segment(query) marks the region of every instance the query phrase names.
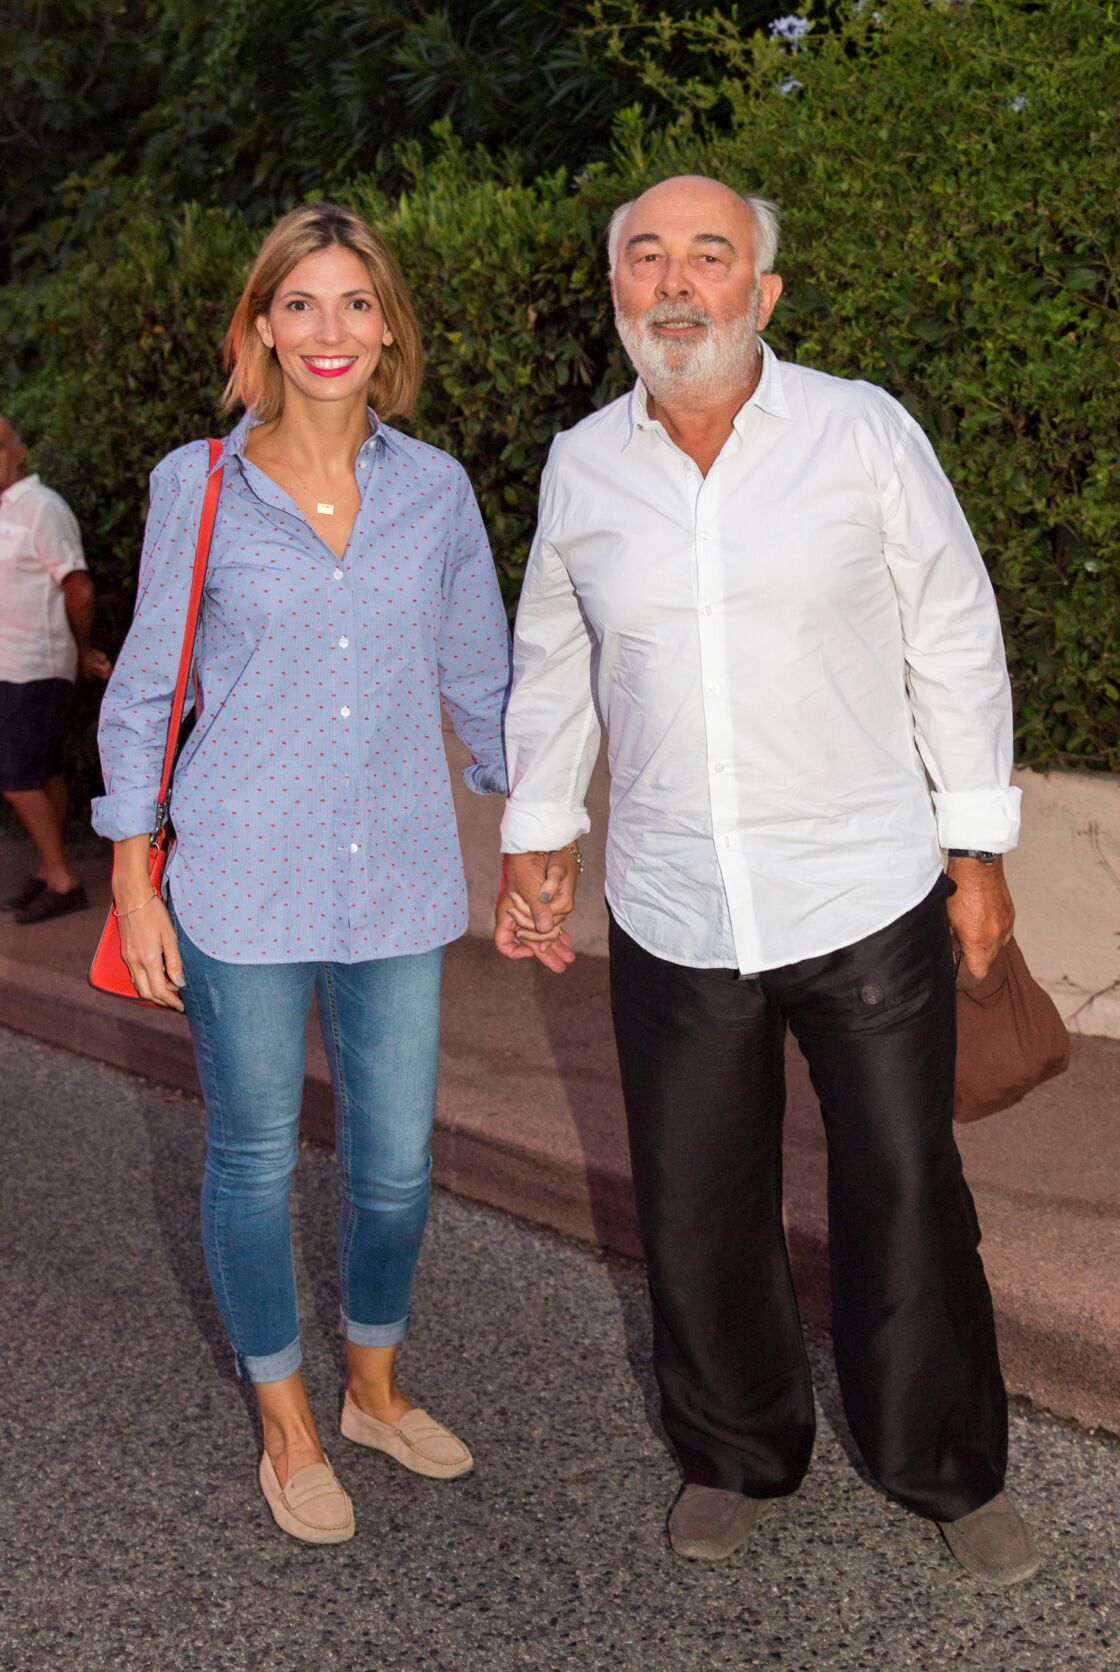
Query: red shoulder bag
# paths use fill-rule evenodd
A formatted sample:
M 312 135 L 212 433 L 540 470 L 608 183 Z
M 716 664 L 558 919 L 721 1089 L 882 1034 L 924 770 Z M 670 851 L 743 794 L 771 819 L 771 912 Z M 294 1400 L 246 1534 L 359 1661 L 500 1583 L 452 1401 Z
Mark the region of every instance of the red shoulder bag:
M 220 494 L 222 470 L 215 468 L 221 455 L 222 442 L 210 440 L 210 465 L 197 540 L 191 587 L 178 672 L 170 713 L 166 744 L 157 799 L 155 826 L 150 839 L 149 874 L 154 892 L 160 892 L 169 838 L 168 813 L 171 780 L 177 753 L 206 571 Z M 88 982 L 99 991 L 153 1006 L 154 1001 L 140 998 L 122 954 L 118 918 L 112 907 L 88 971 Z

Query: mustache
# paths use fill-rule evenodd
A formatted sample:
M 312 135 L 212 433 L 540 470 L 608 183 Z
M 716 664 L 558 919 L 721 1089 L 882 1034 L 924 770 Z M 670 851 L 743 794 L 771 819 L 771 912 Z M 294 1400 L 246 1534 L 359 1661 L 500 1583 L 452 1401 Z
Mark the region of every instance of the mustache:
M 713 322 L 710 316 L 701 309 L 681 303 L 663 302 L 654 305 L 643 317 L 642 323 L 643 327 L 668 325 L 711 326 Z

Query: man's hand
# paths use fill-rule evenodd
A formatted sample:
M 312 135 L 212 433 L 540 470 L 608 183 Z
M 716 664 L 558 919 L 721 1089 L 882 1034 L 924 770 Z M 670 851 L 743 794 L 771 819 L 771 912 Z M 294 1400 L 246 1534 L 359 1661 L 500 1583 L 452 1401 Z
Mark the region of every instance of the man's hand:
M 998 952 L 1012 938 L 1015 911 L 1004 875 L 1002 857 L 991 866 L 974 859 L 950 858 L 947 873 L 957 886 L 957 893 L 947 902 L 951 929 L 959 944 L 965 964 L 970 974 L 978 981 L 986 975 Z
M 579 869 L 575 854 L 566 848 L 547 853 L 503 854 L 503 879 L 496 907 L 494 942 L 500 953 L 515 960 L 533 957 L 559 975 L 574 961 L 575 952 L 564 922 L 574 908 Z
M 80 653 L 80 670 L 83 678 L 94 680 L 107 680 L 113 672 L 113 664 L 102 650 L 88 648 Z

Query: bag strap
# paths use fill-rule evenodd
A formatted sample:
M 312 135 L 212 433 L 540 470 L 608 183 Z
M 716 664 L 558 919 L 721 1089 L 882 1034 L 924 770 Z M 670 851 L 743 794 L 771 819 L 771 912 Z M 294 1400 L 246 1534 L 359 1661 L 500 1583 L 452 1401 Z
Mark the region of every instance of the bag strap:
M 191 586 L 179 665 L 169 719 L 167 737 L 157 800 L 155 825 L 150 840 L 153 848 L 160 845 L 167 820 L 170 788 L 189 680 L 206 573 L 222 482 L 222 469 L 217 468 L 222 451 L 222 443 L 212 438 L 209 442 L 209 472 L 198 531 Z

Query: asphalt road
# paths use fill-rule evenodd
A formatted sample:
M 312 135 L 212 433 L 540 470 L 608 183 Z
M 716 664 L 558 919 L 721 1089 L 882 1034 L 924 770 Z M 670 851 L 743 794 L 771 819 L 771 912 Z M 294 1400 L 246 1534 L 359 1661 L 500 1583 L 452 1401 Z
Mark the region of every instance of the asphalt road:
M 327 1446 L 354 1499 L 359 1533 L 349 1545 L 313 1551 L 275 1530 L 255 1484 L 257 1437 L 213 1312 L 197 1244 L 195 1196 L 201 1150 L 198 1105 L 118 1072 L 0 1032 L 0 1324 L 4 1369 L 0 1407 L 0 1668 L 183 1672 L 334 1671 L 506 1672 L 517 1668 L 580 1672 L 687 1672 L 728 1668 L 1020 1672 L 1120 1669 L 1120 1445 L 1019 1408 L 1013 1415 L 1013 1486 L 1045 1549 L 1044 1572 L 1010 1593 L 980 1589 L 958 1570 L 933 1529 L 885 1501 L 845 1457 L 825 1339 L 811 1341 L 823 1415 L 814 1468 L 797 1498 L 768 1508 L 749 1547 L 725 1565 L 698 1568 L 670 1555 L 662 1528 L 677 1476 L 654 1418 L 641 1271 L 447 1195 L 436 1195 L 401 1378 L 411 1393 L 464 1434 L 477 1454 L 477 1472 L 456 1484 L 426 1482 L 335 1437 Z M 305 1149 L 293 1192 L 309 1380 L 324 1431 L 331 1429 L 341 1390 L 332 1260 L 337 1175 L 331 1154 Z

